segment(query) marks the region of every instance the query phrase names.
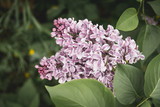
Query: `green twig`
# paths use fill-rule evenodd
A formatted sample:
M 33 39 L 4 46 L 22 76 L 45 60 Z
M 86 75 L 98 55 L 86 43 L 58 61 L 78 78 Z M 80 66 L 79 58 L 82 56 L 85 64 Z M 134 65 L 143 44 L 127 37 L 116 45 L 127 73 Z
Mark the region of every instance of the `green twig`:
M 139 14 L 140 10 L 142 6 L 142 0 L 140 3 L 140 6 L 139 6 L 137 14 Z
M 144 5 L 145 0 L 142 0 L 143 4 L 142 12 L 145 17 Z M 145 24 L 147 24 L 146 20 L 144 19 L 145 20 Z
M 142 9 L 143 14 L 145 15 L 144 8 L 144 0 L 142 0 L 143 4 L 143 8 Z
M 148 100 L 150 98 L 147 98 L 145 99 L 140 103 L 135 107 L 138 107 Z

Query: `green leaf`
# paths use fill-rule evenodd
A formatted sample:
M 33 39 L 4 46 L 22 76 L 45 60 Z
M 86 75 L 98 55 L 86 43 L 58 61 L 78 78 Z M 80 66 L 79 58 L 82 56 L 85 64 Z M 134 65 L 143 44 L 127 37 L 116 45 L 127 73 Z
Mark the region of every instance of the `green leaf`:
M 18 103 L 7 101 L 6 103 L 6 107 L 24 107 Z
M 34 84 L 33 84 L 31 79 L 30 79 L 26 81 L 23 86 L 19 91 L 18 96 L 18 102 L 22 104 L 23 104 L 24 107 L 38 107 L 39 105 L 39 96 L 34 86 Z
M 145 59 L 147 59 L 157 48 L 160 44 L 160 35 L 159 37 L 160 33 L 160 28 L 156 26 L 150 25 L 146 25 L 144 28 L 143 26 L 139 34 L 137 39 L 137 43 L 139 47 L 139 48 L 145 56 Z
M 145 77 L 144 91 L 145 95 L 149 98 L 153 98 L 152 99 L 156 101 L 154 102 L 160 102 L 160 53 L 159 55 L 152 59 L 148 66 L 146 70 Z
M 116 107 L 135 107 L 137 105 L 135 104 L 124 105 L 122 104 L 121 104 L 116 98 Z
M 16 0 L 16 4 L 17 6 L 15 8 L 15 20 L 16 24 L 15 22 L 15 27 L 19 27 L 20 23 L 19 16 L 19 4 L 17 2 L 17 0 Z
M 26 25 L 27 21 L 26 8 L 26 6 L 23 7 L 23 13 L 22 11 L 23 17 L 23 24 Z
M 116 25 L 116 29 L 118 29 L 124 31 L 130 31 L 135 29 L 136 28 L 137 28 L 139 21 L 137 15 L 136 9 L 134 8 L 129 8 L 125 10 L 120 17 Z
M 146 30 L 146 26 L 142 26 L 142 28 L 141 28 L 139 33 L 137 37 L 137 40 L 136 41 L 138 46 L 138 50 L 142 51 L 142 47 L 144 39 L 145 32 Z M 145 57 L 146 59 L 146 56 Z
M 39 95 L 37 93 L 33 98 L 33 99 L 30 104 L 29 107 L 38 107 L 39 105 Z
M 160 105 L 160 101 L 155 99 L 152 100 L 152 101 L 155 107 L 159 107 Z
M 160 53 L 160 44 L 157 49 L 157 52 Z
M 48 91 L 52 100 L 56 106 L 57 107 L 114 107 L 115 105 L 115 101 L 112 93 L 110 89 L 107 88 L 101 83 L 96 80 L 90 79 L 78 79 L 80 80 L 75 80 L 62 84 L 53 87 L 49 87 L 47 86 L 46 88 Z
M 122 104 L 126 105 L 131 104 L 136 100 L 136 98 L 140 97 L 139 94 L 140 96 L 143 92 L 143 85 L 144 81 L 143 76 L 143 72 L 141 71 L 137 68 L 133 66 L 129 65 L 118 65 L 116 71 L 114 78 L 113 84 L 115 95 L 116 96 L 118 101 Z
M 157 0 L 153 1 L 147 3 L 150 4 L 154 11 L 159 17 L 160 15 L 160 0 Z
M 140 106 L 142 107 L 151 107 L 151 105 L 149 101 L 147 101 Z
M 36 28 L 40 31 L 42 30 L 42 28 L 40 24 L 34 16 L 31 16 L 31 18 Z
M 137 0 L 137 2 L 142 2 L 142 0 Z

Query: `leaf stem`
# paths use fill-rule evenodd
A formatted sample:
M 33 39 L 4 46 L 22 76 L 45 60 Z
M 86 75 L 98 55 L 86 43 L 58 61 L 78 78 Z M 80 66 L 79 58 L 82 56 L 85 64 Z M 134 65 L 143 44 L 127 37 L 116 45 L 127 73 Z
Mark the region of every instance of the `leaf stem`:
M 143 3 L 142 12 L 145 17 L 144 5 L 145 0 L 142 0 Z M 144 20 L 146 24 L 147 24 L 146 20 Z
M 146 98 L 140 103 L 135 107 L 138 107 L 148 100 L 149 98 L 150 97 Z
M 145 16 L 144 7 L 144 1 L 146 0 L 142 0 L 143 4 L 143 6 L 142 11 Z
M 140 3 L 140 6 L 139 6 L 137 14 L 139 14 L 140 10 L 142 6 L 142 0 Z

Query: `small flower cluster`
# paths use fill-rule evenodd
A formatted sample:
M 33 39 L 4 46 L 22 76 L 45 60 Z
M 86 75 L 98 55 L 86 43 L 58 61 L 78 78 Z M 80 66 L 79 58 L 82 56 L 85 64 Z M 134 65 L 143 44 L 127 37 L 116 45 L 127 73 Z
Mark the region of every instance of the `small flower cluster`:
M 55 28 L 53 28 L 53 32 L 51 33 L 51 37 L 55 37 L 56 41 L 56 43 L 63 47 L 62 48 L 62 49 L 54 55 L 49 58 L 43 57 L 41 61 L 40 62 L 40 66 L 38 65 L 34 66 L 37 68 L 40 75 L 41 79 L 46 79 L 51 80 L 52 78 L 53 77 L 61 83 L 75 79 L 88 78 L 96 79 L 104 84 L 112 90 L 113 90 L 113 85 L 112 87 L 113 82 L 114 72 L 115 69 L 117 64 L 124 64 L 128 63 L 131 64 L 135 63 L 140 59 L 144 60 L 144 56 L 138 51 L 138 47 L 135 42 L 135 41 L 128 37 L 124 40 L 123 41 L 122 37 L 117 29 L 114 29 L 110 24 L 106 30 L 102 27 L 104 26 L 93 25 L 92 22 L 87 20 L 88 19 L 83 20 L 79 20 L 78 22 L 73 19 L 69 18 L 70 19 L 65 19 L 59 18 L 58 20 L 54 20 L 54 22 Z
M 158 23 L 159 22 L 155 21 L 153 17 L 145 16 L 146 15 L 141 15 L 143 20 L 144 20 L 148 23 L 147 24 L 153 25 L 157 25 Z

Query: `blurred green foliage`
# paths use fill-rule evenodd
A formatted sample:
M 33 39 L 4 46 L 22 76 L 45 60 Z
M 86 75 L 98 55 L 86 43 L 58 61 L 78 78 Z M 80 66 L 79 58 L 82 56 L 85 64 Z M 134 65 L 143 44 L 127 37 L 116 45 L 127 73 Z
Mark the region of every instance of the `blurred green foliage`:
M 41 80 L 34 66 L 39 63 L 40 59 L 44 56 L 48 57 L 56 53 L 60 48 L 55 42 L 55 39 L 50 37 L 50 33 L 53 26 L 53 19 L 60 17 L 73 17 L 77 20 L 86 18 L 93 21 L 93 23 L 101 24 L 106 28 L 108 24 L 115 26 L 118 19 L 125 9 L 129 7 L 135 7 L 137 10 L 140 3 L 135 0 L 46 0 L 0 0 L 0 107 L 53 107 L 54 105 L 51 101 L 47 92 L 44 85 L 56 85 L 57 81 L 53 80 L 51 81 L 45 80 Z M 129 32 L 121 32 L 125 36 L 131 35 L 135 40 L 139 31 L 139 26 L 136 30 Z M 155 16 L 154 11 L 149 5 L 146 5 L 147 8 L 146 11 L 148 15 Z M 158 47 L 158 52 L 160 49 Z M 142 24 L 145 22 L 141 22 Z

